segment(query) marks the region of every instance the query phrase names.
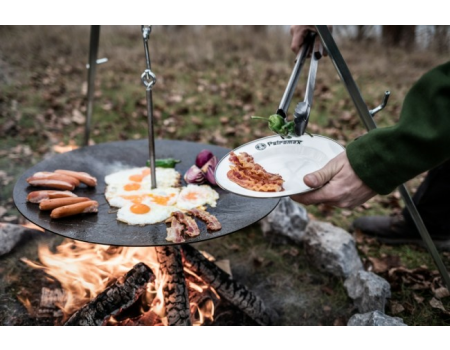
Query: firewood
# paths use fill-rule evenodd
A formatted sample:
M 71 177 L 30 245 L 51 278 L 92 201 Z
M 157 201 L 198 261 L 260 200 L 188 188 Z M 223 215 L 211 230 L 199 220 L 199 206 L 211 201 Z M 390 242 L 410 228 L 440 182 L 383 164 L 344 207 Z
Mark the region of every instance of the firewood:
M 186 326 L 191 326 L 189 299 L 183 268 L 179 247 L 165 246 L 163 247 L 156 247 L 157 256 L 161 271 L 167 276 L 167 281 L 163 288 L 163 292 L 165 301 L 167 318 L 169 325 Z
M 186 244 L 181 246 L 183 261 L 185 267 L 192 271 L 215 289 L 219 295 L 235 306 L 242 310 L 248 316 L 254 320 L 258 324 L 263 325 L 267 325 L 271 324 L 271 314 L 266 308 L 262 300 L 252 292 L 242 285 L 233 280 L 229 275 L 203 256 L 198 250 Z
M 146 289 L 146 285 L 156 279 L 150 268 L 143 263 L 138 263 L 128 272 L 113 284 L 106 289 L 87 304 L 73 314 L 64 325 L 67 326 L 86 326 L 103 325 L 111 315 L 113 316 L 132 305 Z

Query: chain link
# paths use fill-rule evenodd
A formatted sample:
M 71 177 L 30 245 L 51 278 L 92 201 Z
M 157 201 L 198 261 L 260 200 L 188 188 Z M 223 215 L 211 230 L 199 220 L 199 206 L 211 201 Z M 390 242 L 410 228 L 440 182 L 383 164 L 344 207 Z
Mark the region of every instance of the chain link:
M 157 81 L 156 76 L 151 70 L 151 64 L 149 50 L 148 46 L 148 42 L 152 27 L 149 25 L 142 25 L 141 28 L 144 42 L 144 46 L 146 58 L 146 61 L 147 69 L 142 73 L 141 78 L 142 83 L 145 85 L 147 90 L 151 90 Z

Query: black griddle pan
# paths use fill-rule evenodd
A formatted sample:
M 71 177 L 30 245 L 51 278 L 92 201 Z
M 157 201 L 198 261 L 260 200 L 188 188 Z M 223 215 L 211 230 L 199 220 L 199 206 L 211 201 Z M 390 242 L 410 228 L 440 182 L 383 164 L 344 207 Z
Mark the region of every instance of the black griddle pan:
M 122 246 L 153 246 L 174 245 L 175 243 L 166 241 L 166 224 L 162 223 L 142 226 L 135 226 L 120 222 L 116 219 L 116 209 L 110 207 L 104 196 L 106 185 L 104 181 L 105 176 L 116 171 L 127 168 L 145 166 L 149 153 L 148 140 L 134 140 L 107 143 L 85 147 L 54 156 L 41 162 L 24 172 L 15 185 L 13 195 L 14 202 L 21 214 L 30 221 L 46 230 L 72 239 L 99 244 Z M 88 188 L 83 185 L 77 188 L 73 192 L 80 196 L 88 197 L 99 202 L 99 209 L 97 214 L 84 214 L 58 219 L 51 219 L 48 211 L 40 211 L 38 204 L 28 203 L 26 199 L 29 192 L 45 188 L 29 186 L 26 179 L 39 171 L 53 171 L 59 169 L 63 169 L 86 172 L 97 178 L 99 184 L 94 188 Z M 260 220 L 270 213 L 279 202 L 278 198 L 263 199 L 242 197 L 223 190 L 217 186 L 213 186 L 220 196 L 216 208 L 208 207 L 208 211 L 217 217 L 222 225 L 222 230 L 209 233 L 203 223 L 199 221 L 200 235 L 193 238 L 186 238 L 186 243 L 193 243 L 220 237 L 244 228 Z M 155 140 L 156 158 L 174 158 L 182 160 L 175 168 L 183 176 L 187 169 L 192 166 L 198 153 L 204 149 L 209 149 L 219 160 L 231 150 L 221 147 L 193 142 L 170 140 Z

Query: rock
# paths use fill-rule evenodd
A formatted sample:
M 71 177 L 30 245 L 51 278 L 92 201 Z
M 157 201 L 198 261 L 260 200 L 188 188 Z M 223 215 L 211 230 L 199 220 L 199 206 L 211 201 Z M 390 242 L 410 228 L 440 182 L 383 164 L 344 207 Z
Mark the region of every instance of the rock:
M 10 252 L 23 237 L 25 233 L 24 227 L 7 223 L 0 223 L 0 256 L 1 256 Z
M 267 217 L 260 221 L 262 230 L 264 235 L 271 238 L 276 243 L 287 243 L 289 240 L 299 244 L 303 239 L 305 233 L 305 229 L 309 221 L 309 217 L 305 208 L 288 197 L 283 197 L 275 208 Z
M 346 278 L 352 274 L 363 269 L 363 265 L 356 248 L 354 239 L 349 233 L 342 229 L 334 226 L 328 223 L 316 221 L 311 221 L 307 227 L 304 239 L 305 250 L 308 258 L 318 269 L 332 274 L 338 277 L 342 277 Z
M 359 271 L 352 275 L 344 282 L 344 286 L 346 289 L 349 297 L 353 299 L 355 305 L 358 309 L 360 313 L 365 313 L 377 310 L 384 312 L 387 298 L 391 297 L 390 287 L 389 283 L 381 277 L 371 272 L 363 271 Z
M 37 234 L 42 235 L 42 231 L 32 229 L 19 225 L 7 223 L 0 223 L 0 256 L 4 255 L 12 251 L 17 244 L 27 238 Z
M 386 315 L 379 310 L 374 311 L 362 314 L 356 314 L 351 317 L 348 322 L 346 326 L 407 326 L 400 317 L 393 317 Z

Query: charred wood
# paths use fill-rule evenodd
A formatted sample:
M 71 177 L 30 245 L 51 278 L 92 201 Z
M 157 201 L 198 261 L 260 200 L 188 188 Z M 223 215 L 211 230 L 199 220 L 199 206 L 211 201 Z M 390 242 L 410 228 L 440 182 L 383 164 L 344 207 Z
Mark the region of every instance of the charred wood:
M 147 283 L 151 282 L 156 278 L 149 267 L 142 263 L 138 263 L 125 275 L 118 280 L 112 285 L 107 288 L 95 298 L 72 315 L 64 325 L 67 326 L 86 326 L 103 325 L 109 317 L 118 314 L 122 310 L 131 306 L 140 296 L 145 290 Z
M 178 326 L 191 326 L 189 299 L 183 268 L 180 250 L 176 247 L 166 246 L 164 247 L 156 247 L 157 257 L 160 264 L 160 269 L 167 278 L 166 284 L 164 285 L 163 290 L 166 308 L 166 312 L 169 325 Z
M 271 322 L 271 316 L 261 299 L 245 287 L 234 280 L 226 273 L 218 267 L 212 262 L 207 259 L 196 249 L 186 244 L 181 246 L 182 254 L 185 267 L 189 269 L 209 284 L 216 290 L 218 294 L 232 304 L 240 309 L 257 323 L 260 325 L 269 325 Z

